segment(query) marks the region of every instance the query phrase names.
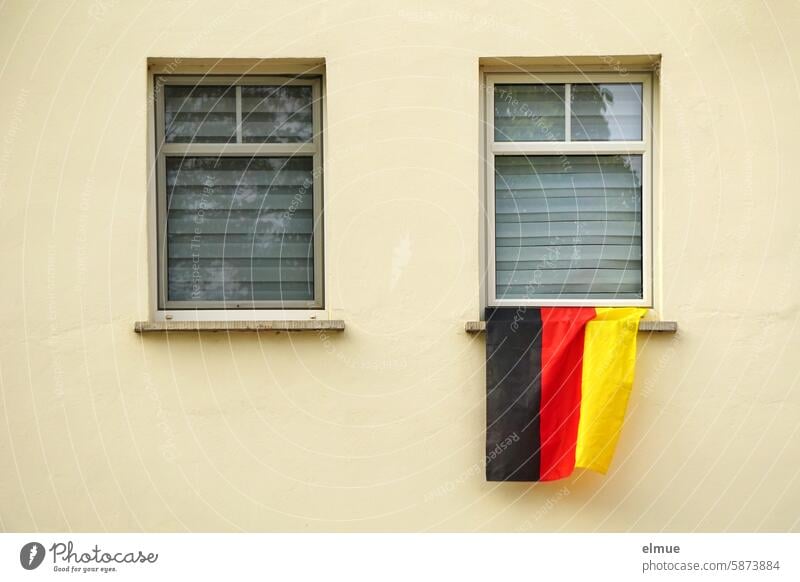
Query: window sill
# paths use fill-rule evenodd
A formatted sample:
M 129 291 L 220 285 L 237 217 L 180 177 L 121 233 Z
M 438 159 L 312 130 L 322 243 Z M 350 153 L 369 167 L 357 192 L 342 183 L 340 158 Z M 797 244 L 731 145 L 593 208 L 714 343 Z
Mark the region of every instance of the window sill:
M 677 333 L 678 323 L 675 321 L 643 320 L 639 322 L 639 332 Z M 465 331 L 468 333 L 483 333 L 486 328 L 486 321 L 468 321 L 465 325 Z
M 195 321 L 136 321 L 133 330 L 137 333 L 210 332 L 275 332 L 344 331 L 346 323 L 342 320 L 263 320 L 241 321 Z

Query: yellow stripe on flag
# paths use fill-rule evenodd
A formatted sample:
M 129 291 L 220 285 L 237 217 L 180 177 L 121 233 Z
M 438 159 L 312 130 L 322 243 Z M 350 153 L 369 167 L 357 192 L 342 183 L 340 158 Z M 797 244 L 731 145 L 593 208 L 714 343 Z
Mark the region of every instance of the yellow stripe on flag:
M 639 308 L 596 308 L 596 317 L 587 324 L 585 333 L 582 380 L 582 391 L 576 451 L 576 466 L 590 469 L 605 474 L 613 457 L 633 384 L 636 354 L 636 343 L 639 321 L 648 310 Z

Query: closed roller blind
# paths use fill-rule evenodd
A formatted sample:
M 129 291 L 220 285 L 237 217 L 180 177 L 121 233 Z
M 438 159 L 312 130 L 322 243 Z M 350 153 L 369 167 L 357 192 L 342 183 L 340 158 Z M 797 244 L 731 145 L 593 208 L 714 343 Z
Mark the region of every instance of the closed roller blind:
M 642 140 L 642 84 L 576 84 L 571 86 L 571 140 L 580 141 L 594 140 L 601 141 L 632 140 Z
M 517 141 L 562 141 L 565 137 L 565 85 L 529 85 L 513 84 L 501 85 L 497 84 L 494 91 L 494 138 L 496 142 Z
M 642 157 L 638 155 L 599 155 L 595 156 L 495 156 L 495 179 L 496 291 L 498 299 L 570 298 L 577 299 L 638 299 L 642 297 Z
M 312 112 L 312 89 L 308 86 L 241 86 L 242 114 L 242 142 L 247 143 L 286 143 L 311 142 L 313 135 Z
M 164 87 L 165 107 L 165 142 L 170 143 L 227 143 L 236 141 L 236 96 L 235 87 L 217 86 L 195 86 L 169 85 Z
M 312 300 L 314 296 L 313 189 L 313 163 L 311 157 L 291 157 L 249 158 L 248 157 L 166 157 L 168 219 L 167 223 L 168 299 L 178 301 Z

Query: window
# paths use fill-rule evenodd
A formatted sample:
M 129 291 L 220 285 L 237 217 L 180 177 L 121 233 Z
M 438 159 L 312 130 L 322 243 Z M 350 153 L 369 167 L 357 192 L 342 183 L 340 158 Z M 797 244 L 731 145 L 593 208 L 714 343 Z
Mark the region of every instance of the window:
M 615 305 L 650 306 L 651 300 L 650 250 L 651 246 L 651 85 L 649 75 L 581 74 L 487 74 L 486 110 L 487 274 L 487 304 L 492 305 Z
M 309 309 L 323 308 L 321 84 L 320 77 L 235 76 L 172 76 L 155 77 L 158 307 L 162 310 Z

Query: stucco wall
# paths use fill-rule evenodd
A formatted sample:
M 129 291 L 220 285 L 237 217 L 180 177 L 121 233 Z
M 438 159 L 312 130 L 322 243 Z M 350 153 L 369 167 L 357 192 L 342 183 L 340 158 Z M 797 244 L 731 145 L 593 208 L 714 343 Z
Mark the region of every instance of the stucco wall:
M 797 385 L 800 180 L 800 86 L 795 69 L 800 50 L 800 6 L 794 2 L 593 2 L 284 2 L 173 0 L 149 3 L 94 0 L 85 3 L 7 1 L 0 9 L 0 526 L 6 530 L 714 530 L 798 530 L 800 389 Z M 662 54 L 656 256 L 659 316 L 680 321 L 679 335 L 641 336 L 637 383 L 617 457 L 608 477 L 583 472 L 564 482 L 537 485 L 485 483 L 482 477 L 484 413 L 483 338 L 463 333 L 463 324 L 479 312 L 479 58 L 485 56 Z M 148 318 L 147 129 L 147 57 L 325 58 L 327 71 L 325 172 L 327 300 L 330 316 L 347 320 L 343 335 L 134 335 L 133 321 Z

